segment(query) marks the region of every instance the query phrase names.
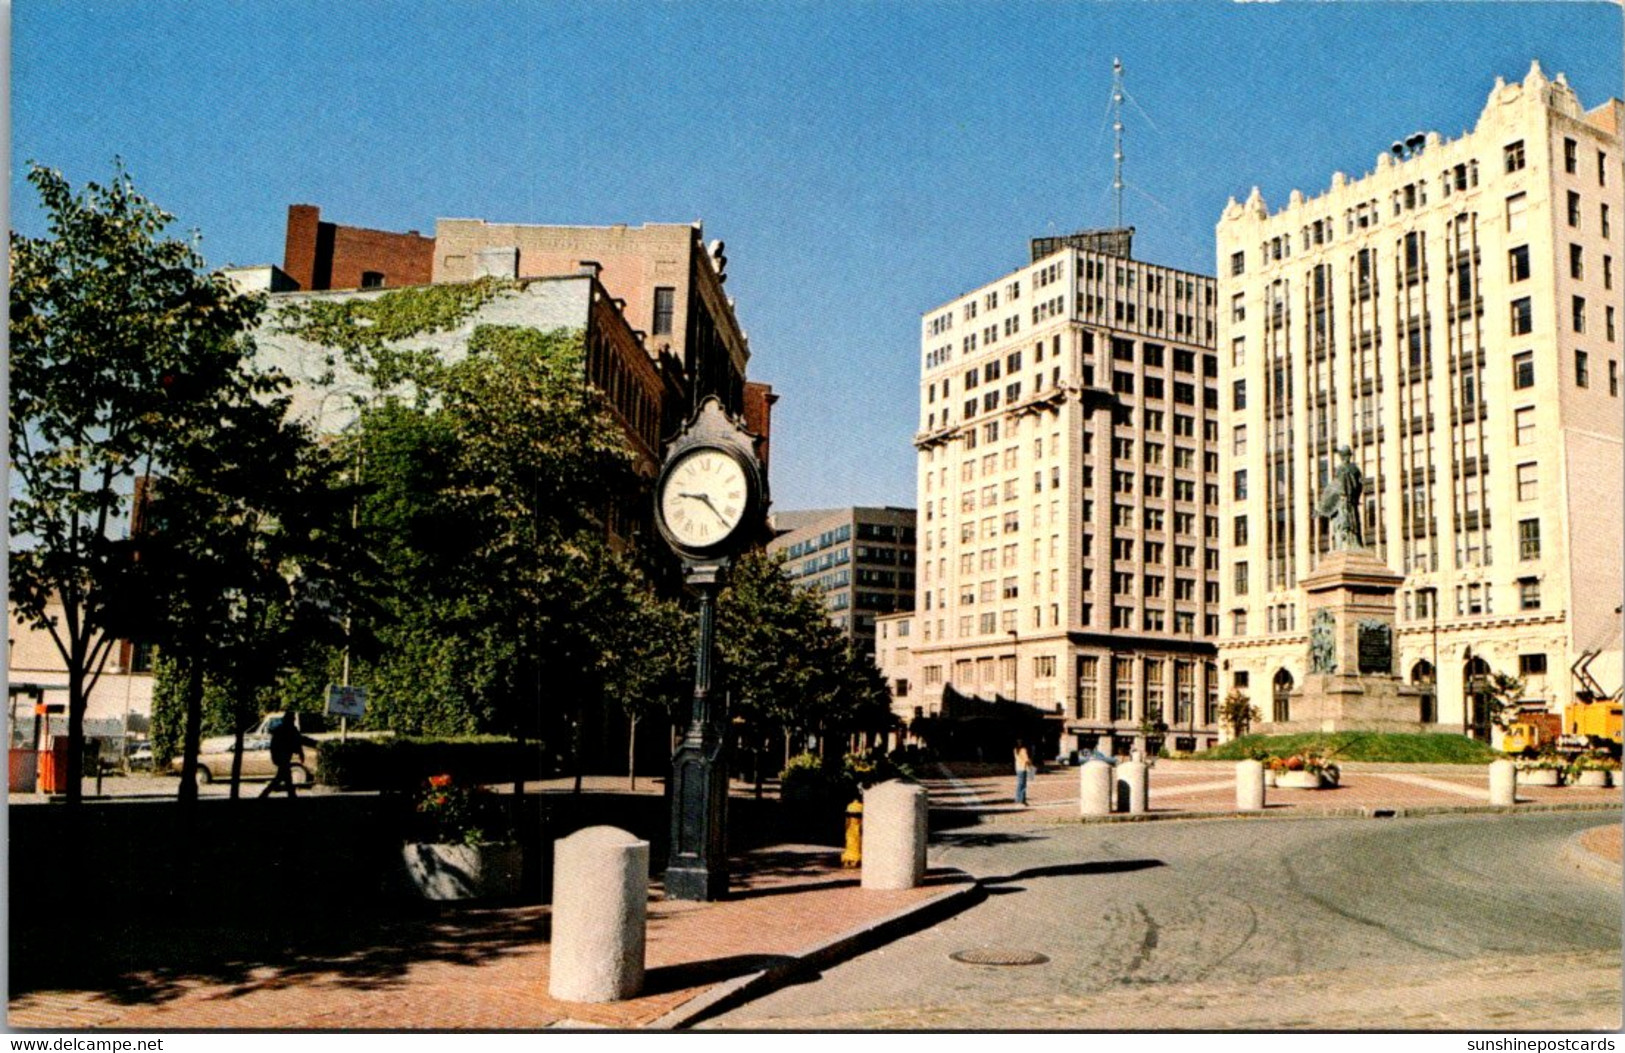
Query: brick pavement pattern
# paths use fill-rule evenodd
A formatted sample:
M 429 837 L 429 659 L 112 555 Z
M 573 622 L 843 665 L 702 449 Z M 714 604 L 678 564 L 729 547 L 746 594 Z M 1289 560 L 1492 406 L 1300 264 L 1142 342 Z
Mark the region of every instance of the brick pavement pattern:
M 921 888 L 897 891 L 861 890 L 856 872 L 840 868 L 835 850 L 784 848 L 738 863 L 734 898 L 716 903 L 669 902 L 651 894 L 644 995 L 622 1002 L 602 1004 L 563 1003 L 548 997 L 548 908 L 450 909 L 432 919 L 396 923 L 396 944 L 422 949 L 417 960 L 396 960 L 385 966 L 360 954 L 349 957 L 297 956 L 274 965 L 249 963 L 231 983 L 204 977 L 150 977 L 141 1001 L 107 992 L 36 991 L 11 1000 L 7 1020 L 12 1028 L 151 1030 L 451 1029 L 487 1031 L 560 1027 L 638 1028 L 650 1024 L 722 982 L 745 975 L 939 895 L 957 879 L 936 871 Z M 472 931 L 482 933 L 481 951 L 464 955 L 457 948 Z

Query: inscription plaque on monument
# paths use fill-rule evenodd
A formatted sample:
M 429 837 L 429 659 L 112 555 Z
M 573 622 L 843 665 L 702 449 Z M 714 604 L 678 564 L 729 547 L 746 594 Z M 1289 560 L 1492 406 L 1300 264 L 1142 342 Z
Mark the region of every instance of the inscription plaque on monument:
M 1374 673 L 1387 675 L 1392 673 L 1392 628 L 1386 621 L 1374 620 L 1360 620 L 1357 627 L 1358 670 L 1361 674 Z

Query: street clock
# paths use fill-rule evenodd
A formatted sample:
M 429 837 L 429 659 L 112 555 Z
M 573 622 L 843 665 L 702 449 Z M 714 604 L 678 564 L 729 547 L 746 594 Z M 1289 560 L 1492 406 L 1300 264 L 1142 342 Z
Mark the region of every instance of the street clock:
M 678 554 L 691 563 L 722 562 L 745 547 L 762 518 L 765 494 L 761 470 L 754 454 L 752 437 L 723 411 L 715 397 L 708 397 L 690 424 L 670 447 L 656 486 L 656 523 L 663 537 Z
M 698 597 L 694 687 L 690 724 L 675 753 L 669 786 L 672 808 L 670 849 L 664 885 L 668 899 L 708 901 L 724 898 L 728 890 L 726 819 L 727 803 L 726 716 L 713 707 L 711 673 L 714 652 L 715 608 L 721 575 L 732 558 L 759 539 L 768 498 L 765 478 L 754 451 L 754 440 L 740 422 L 728 416 L 715 396 L 704 399 L 697 413 L 670 446 L 655 487 L 655 519 L 662 536 L 684 561 L 686 581 Z

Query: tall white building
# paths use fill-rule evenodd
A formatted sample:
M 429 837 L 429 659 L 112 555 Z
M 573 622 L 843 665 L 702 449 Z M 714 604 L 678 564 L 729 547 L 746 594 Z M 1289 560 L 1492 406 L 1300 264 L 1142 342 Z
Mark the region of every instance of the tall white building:
M 1375 170 L 1355 179 L 1335 172 L 1328 191 L 1269 212 L 1256 189 L 1243 205 L 1232 200 L 1218 223 L 1219 347 L 1224 358 L 1222 526 L 1225 556 L 1220 653 L 1225 685 L 1246 691 L 1268 721 L 1289 719 L 1290 691 L 1308 672 L 1308 632 L 1299 582 L 1329 549 L 1326 525 L 1313 513 L 1338 446 L 1349 445 L 1365 478 L 1364 540 L 1388 566 L 1404 574 L 1395 644 L 1400 675 L 1424 689 L 1417 718 L 1442 730 L 1488 735 L 1481 681 L 1493 670 L 1526 677 L 1525 698 L 1559 708 L 1577 697 L 1615 693 L 1621 683 L 1621 268 L 1625 266 L 1625 183 L 1621 163 L 1622 103 L 1615 98 L 1587 112 L 1561 74 L 1549 81 L 1536 64 L 1521 84 L 1496 82 L 1474 130 L 1448 142 L 1436 133 L 1414 134 L 1377 157 Z
M 1219 686 L 1211 638 L 1218 631 L 1219 366 L 1214 349 L 1216 293 L 1214 279 L 1131 259 L 1131 230 L 1036 240 L 1029 263 L 932 310 L 922 318 L 918 477 L 918 584 L 906 670 L 887 668 L 892 680 L 906 676 L 921 715 L 974 715 L 1001 699 L 1031 708 L 1015 712 L 1044 717 L 1044 750 L 1095 746 L 1127 750 L 1146 723 L 1167 723 L 1170 746 L 1193 748 L 1213 738 Z

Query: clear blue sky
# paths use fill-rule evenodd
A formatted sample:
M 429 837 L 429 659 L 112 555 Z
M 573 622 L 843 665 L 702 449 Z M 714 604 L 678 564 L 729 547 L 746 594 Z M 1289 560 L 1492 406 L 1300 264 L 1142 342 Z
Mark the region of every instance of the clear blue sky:
M 772 483 L 778 508 L 912 502 L 920 313 L 1023 262 L 1029 236 L 1111 224 L 1111 148 L 1106 116 L 1113 56 L 1125 62 L 1129 93 L 1126 219 L 1138 227 L 1137 256 L 1211 274 L 1213 226 L 1227 198 L 1259 185 L 1270 205 L 1327 187 L 1332 171 L 1365 172 L 1393 139 L 1421 128 L 1454 137 L 1473 125 L 1496 75 L 1520 79 L 1536 57 L 1551 75 L 1564 70 L 1588 107 L 1621 92 L 1622 9 L 1608 3 L 936 3 L 503 2 L 16 2 L 13 12 L 13 226 L 38 233 L 39 219 L 21 168 L 31 158 L 63 170 L 75 184 L 106 177 L 120 155 L 144 191 L 202 235 L 210 264 L 280 262 L 287 203 L 314 202 L 334 222 L 430 233 L 437 216 L 584 224 L 704 219 L 707 236 L 727 241 L 731 291 L 754 348 L 750 373 L 779 389 Z

